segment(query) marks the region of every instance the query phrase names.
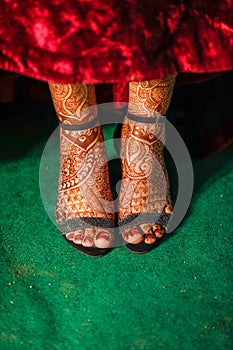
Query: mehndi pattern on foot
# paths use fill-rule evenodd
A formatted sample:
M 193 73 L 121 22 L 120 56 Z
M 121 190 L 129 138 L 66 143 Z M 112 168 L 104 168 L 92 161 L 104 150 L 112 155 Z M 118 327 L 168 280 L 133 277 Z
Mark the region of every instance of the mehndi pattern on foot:
M 175 80 L 175 77 L 138 83 L 134 82 L 130 84 L 130 96 L 128 109 L 128 113 L 123 122 L 122 131 L 121 157 L 122 171 L 122 184 L 120 193 L 118 214 L 122 237 L 128 243 L 126 246 L 135 252 L 141 253 L 149 251 L 153 245 L 163 237 L 166 231 L 166 227 L 172 211 L 168 176 L 163 155 L 163 151 L 165 140 L 165 118 L 162 114 L 167 111 L 170 102 Z
M 118 214 L 119 216 L 119 226 L 124 228 L 122 236 L 125 241 L 132 244 L 138 244 L 143 242 L 147 244 L 152 244 L 164 236 L 169 216 L 172 212 L 172 208 L 170 194 L 168 178 L 163 156 L 164 124 L 150 124 L 138 123 L 125 117 L 122 129 L 121 161 L 122 165 L 122 184 L 120 193 Z
M 50 88 L 55 108 L 60 121 L 62 122 L 60 130 L 60 171 L 58 195 L 56 210 L 57 224 L 60 231 L 65 237 L 75 248 L 88 255 L 101 256 L 107 252 L 111 246 L 114 238 L 111 228 L 114 227 L 114 214 L 112 194 L 110 187 L 107 158 L 104 143 L 103 133 L 96 117 L 96 103 L 94 89 L 94 85 L 74 84 L 60 84 L 50 83 Z

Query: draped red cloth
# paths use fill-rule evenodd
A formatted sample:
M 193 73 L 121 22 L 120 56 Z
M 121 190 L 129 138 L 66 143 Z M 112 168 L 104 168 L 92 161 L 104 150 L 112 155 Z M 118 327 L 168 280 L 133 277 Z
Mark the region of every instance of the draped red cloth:
M 198 0 L 194 1 L 186 0 L 175 1 L 165 0 L 54 0 L 0 0 L 0 69 L 7 70 L 41 80 L 65 83 L 117 83 L 115 100 L 125 100 L 125 85 L 132 80 L 141 81 L 181 73 L 211 73 L 233 69 L 233 6 L 231 0 Z

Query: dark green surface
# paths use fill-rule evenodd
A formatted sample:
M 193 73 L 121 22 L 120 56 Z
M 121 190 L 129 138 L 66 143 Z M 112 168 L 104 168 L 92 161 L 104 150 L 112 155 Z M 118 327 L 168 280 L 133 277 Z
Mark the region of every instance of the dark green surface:
M 206 160 L 195 161 L 194 165 L 196 182 L 195 193 L 188 215 L 176 232 L 150 254 L 138 256 L 129 252 L 123 247 L 118 248 L 103 258 L 95 259 L 81 255 L 70 246 L 59 234 L 48 218 L 41 202 L 38 179 L 39 165 L 43 146 L 38 146 L 18 160 L 2 162 L 0 167 L 1 185 L 0 227 L 1 239 L 1 289 L 0 350 L 55 349 L 127 349 L 131 350 L 146 349 L 209 349 L 213 350 L 232 349 L 233 345 L 232 336 L 232 278 L 233 188 L 233 151 L 232 147 L 217 155 Z

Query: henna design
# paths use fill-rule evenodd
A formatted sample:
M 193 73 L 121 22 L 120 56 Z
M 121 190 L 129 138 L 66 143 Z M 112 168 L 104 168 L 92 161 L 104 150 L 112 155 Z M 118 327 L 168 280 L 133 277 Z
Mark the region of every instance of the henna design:
M 76 131 L 60 129 L 60 171 L 58 195 L 56 210 L 56 214 L 57 222 L 61 224 L 67 220 L 85 217 L 109 219 L 113 221 L 114 217 L 114 206 L 110 187 L 108 169 L 107 157 L 104 142 L 103 134 L 100 125 L 94 127 Z M 51 92 L 54 105 L 58 117 L 61 122 L 72 125 L 77 125 L 84 124 L 94 119 L 97 113 L 96 108 L 96 102 L 94 85 L 74 84 L 61 84 L 49 83 L 49 87 Z M 97 240 L 100 229 L 86 228 L 82 232 L 83 241 L 80 241 L 80 233 L 78 237 L 79 229 L 67 234 L 68 239 L 72 240 L 76 243 L 86 246 L 90 246 L 100 244 Z M 112 239 L 112 233 L 105 230 L 105 242 L 109 245 Z
M 106 154 L 103 142 L 103 135 L 99 126 L 87 131 L 89 134 L 84 145 L 80 141 L 80 134 L 84 131 L 75 131 L 77 139 L 75 143 L 67 136 L 68 131 L 60 130 L 61 149 L 60 160 L 61 164 L 61 168 L 57 206 L 56 213 L 58 222 L 78 217 L 99 217 L 113 219 L 113 204 L 108 175 L 108 167 Z M 91 140 L 92 148 L 89 147 Z
M 147 117 L 156 117 L 160 115 L 164 115 L 166 112 L 170 103 L 171 98 L 174 87 L 176 76 L 173 76 L 161 79 L 140 82 L 129 82 L 129 113 L 140 116 Z
M 97 113 L 96 104 L 95 89 L 94 85 L 90 84 L 61 84 L 49 82 L 49 86 L 54 106 L 58 117 L 60 121 L 65 123 L 74 125 L 84 123 L 90 121 L 95 118 Z
M 157 129 L 157 133 L 150 133 L 146 130 L 149 126 L 144 124 L 145 128 L 138 126 L 143 123 L 134 122 L 125 118 L 122 130 L 122 144 L 121 151 L 122 177 L 123 181 L 119 201 L 119 218 L 120 220 L 132 214 L 150 213 L 157 212 L 162 212 L 167 205 L 171 203 L 168 179 L 164 162 L 163 153 L 163 143 L 159 140 L 158 135 L 164 140 L 164 125 L 152 124 L 151 129 Z
M 170 194 L 169 182 L 163 155 L 163 151 L 165 139 L 165 125 L 154 123 L 144 123 L 131 120 L 125 117 L 123 124 L 122 131 L 121 164 L 122 162 L 122 185 L 120 194 L 118 215 L 120 220 L 124 219 L 133 214 L 152 213 L 166 213 L 171 214 L 172 210 Z M 174 76 L 163 79 L 141 82 L 131 82 L 129 89 L 129 113 L 146 118 L 151 117 L 155 118 L 166 113 L 170 102 L 176 77 Z M 147 243 L 154 240 L 164 233 L 162 226 L 159 229 L 157 224 L 151 222 L 144 225 L 140 225 L 141 229 L 151 235 L 150 239 L 145 236 L 145 242 Z

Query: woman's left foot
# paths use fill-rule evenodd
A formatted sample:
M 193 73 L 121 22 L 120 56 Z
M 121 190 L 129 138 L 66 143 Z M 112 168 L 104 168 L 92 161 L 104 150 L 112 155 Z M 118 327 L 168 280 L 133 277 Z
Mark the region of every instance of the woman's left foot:
M 136 116 L 128 115 L 124 120 L 122 128 L 121 162 L 122 166 L 122 184 L 120 193 L 118 213 L 119 217 L 119 225 L 123 239 L 130 245 L 138 245 L 140 252 L 145 252 L 151 249 L 149 246 L 153 245 L 163 237 L 166 231 L 167 223 L 172 212 L 168 177 L 164 160 L 163 153 L 165 128 L 164 117 L 156 118 L 153 123 L 150 119 L 144 118 L 146 122 Z M 132 250 L 136 252 L 136 246 Z

